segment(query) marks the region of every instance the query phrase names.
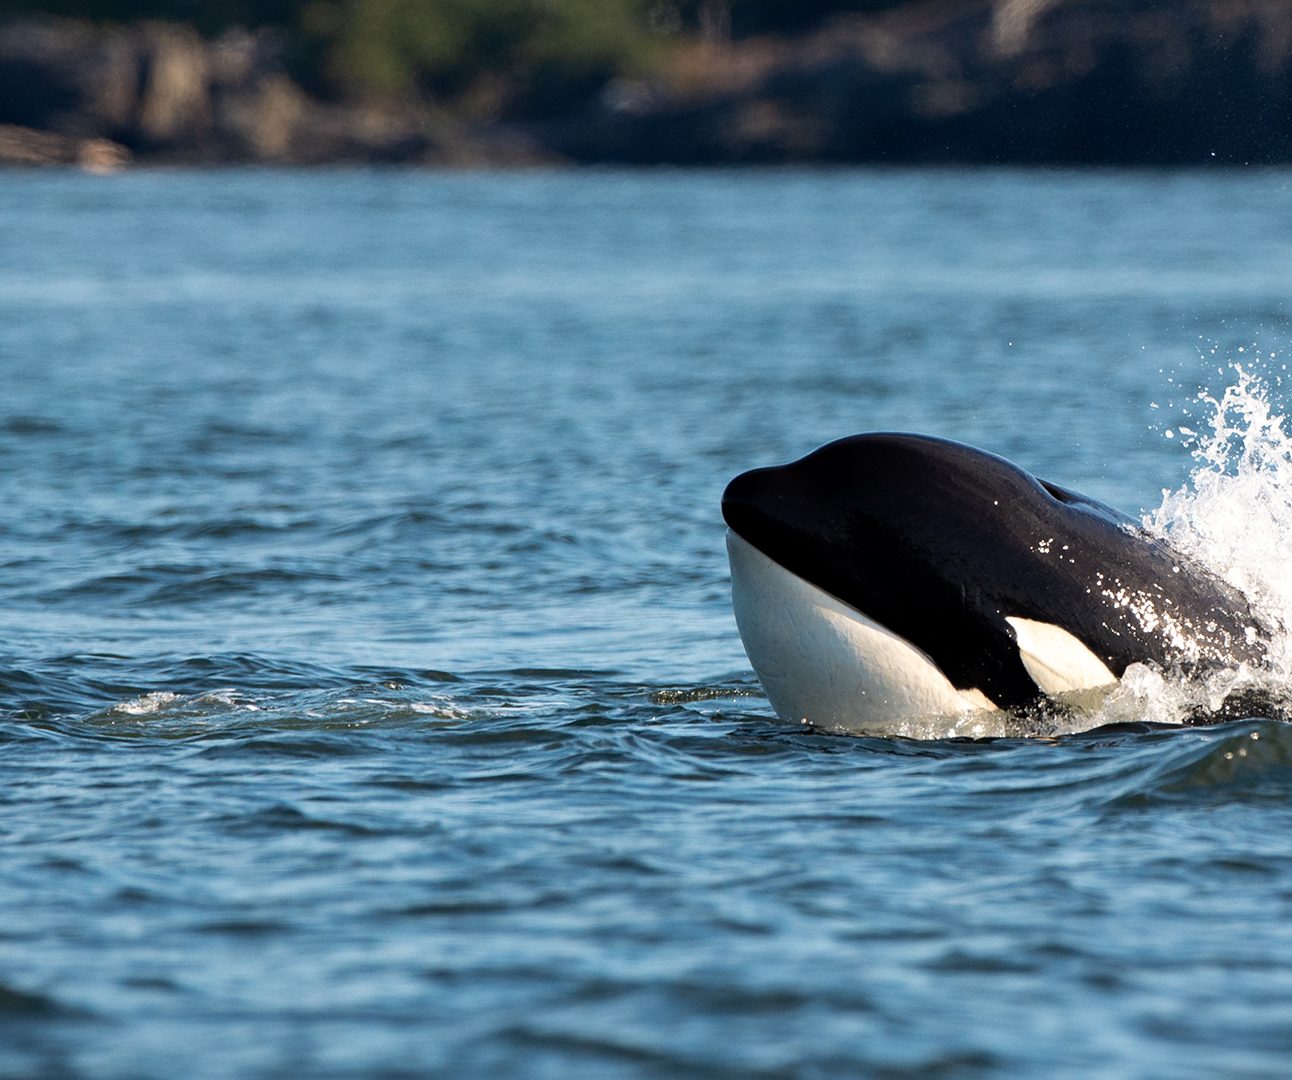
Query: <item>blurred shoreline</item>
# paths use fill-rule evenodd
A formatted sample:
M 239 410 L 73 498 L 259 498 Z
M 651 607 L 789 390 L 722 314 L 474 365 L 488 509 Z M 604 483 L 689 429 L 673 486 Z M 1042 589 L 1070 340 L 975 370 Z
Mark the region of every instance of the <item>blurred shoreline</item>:
M 303 39 L 280 26 L 227 27 L 206 36 L 187 22 L 96 22 L 35 11 L 0 23 L 0 165 L 75 165 L 98 172 L 129 165 L 340 164 L 488 167 L 563 164 L 712 166 L 806 164 L 1152 166 L 1292 163 L 1292 0 L 1185 0 L 1168 6 L 1135 0 L 908 0 L 876 11 L 836 14 L 793 34 L 681 34 L 651 48 L 651 61 L 637 69 L 608 62 L 577 80 L 551 64 L 514 76 L 494 69 L 458 72 L 451 93 L 425 77 L 396 92 L 321 85 L 302 74 Z

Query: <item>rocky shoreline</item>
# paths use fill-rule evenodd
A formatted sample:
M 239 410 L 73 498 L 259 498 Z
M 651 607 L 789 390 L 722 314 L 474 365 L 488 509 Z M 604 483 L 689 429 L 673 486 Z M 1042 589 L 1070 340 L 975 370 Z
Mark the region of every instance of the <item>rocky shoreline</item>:
M 125 159 L 154 164 L 269 164 L 390 163 L 435 165 L 524 164 L 537 156 L 522 136 L 486 130 L 468 133 L 464 125 L 425 102 L 367 104 L 329 103 L 310 96 L 289 76 L 285 62 L 286 43 L 275 33 L 232 32 L 208 42 L 187 25 L 156 23 L 101 29 L 74 22 L 43 20 L 0 25 L 0 123 L 28 132 L 20 141 L 35 147 L 40 133 L 83 143 L 97 140 L 116 146 Z M 0 159 L 21 164 L 28 151 L 15 158 L 0 141 Z
M 395 101 L 329 101 L 306 92 L 290 72 L 291 41 L 278 31 L 229 31 L 210 41 L 186 25 L 153 22 L 106 28 L 70 21 L 31 19 L 0 24 L 0 162 L 70 164 L 107 171 L 134 162 L 164 164 L 279 164 L 382 163 L 436 166 L 500 166 L 558 162 L 657 165 L 824 163 L 954 163 L 1120 165 L 1265 164 L 1292 162 L 1292 0 L 1184 0 L 1169 6 L 1139 0 L 914 0 L 886 13 L 840 18 L 799 37 L 680 43 L 649 78 L 611 81 L 566 114 L 538 121 L 464 116 L 428 97 Z

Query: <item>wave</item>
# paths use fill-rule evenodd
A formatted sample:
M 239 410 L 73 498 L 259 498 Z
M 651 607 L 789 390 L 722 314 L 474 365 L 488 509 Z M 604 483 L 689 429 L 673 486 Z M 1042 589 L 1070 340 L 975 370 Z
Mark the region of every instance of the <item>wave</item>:
M 65 1003 L 49 995 L 18 988 L 0 981 L 0 1023 L 51 1018 L 86 1018 L 93 1015 L 84 1010 Z

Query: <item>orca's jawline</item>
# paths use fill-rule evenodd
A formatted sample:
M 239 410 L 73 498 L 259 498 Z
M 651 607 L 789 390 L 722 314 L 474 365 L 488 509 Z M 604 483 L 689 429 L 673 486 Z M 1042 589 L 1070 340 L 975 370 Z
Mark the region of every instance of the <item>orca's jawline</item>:
M 975 708 L 995 708 L 995 704 L 975 689 L 958 690 L 929 657 L 905 639 L 778 564 L 731 529 L 727 541 L 732 573 L 733 609 L 745 649 L 777 715 L 792 722 L 806 721 L 825 727 L 880 725 L 923 716 L 964 713 Z

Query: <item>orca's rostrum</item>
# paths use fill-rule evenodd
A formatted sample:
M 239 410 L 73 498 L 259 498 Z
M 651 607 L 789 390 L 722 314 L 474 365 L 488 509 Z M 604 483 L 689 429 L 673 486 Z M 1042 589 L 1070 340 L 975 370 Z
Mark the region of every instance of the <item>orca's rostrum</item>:
M 723 496 L 736 621 L 749 658 L 780 718 L 828 726 L 878 730 L 907 719 L 985 708 L 1024 708 L 1040 697 L 1113 684 L 1133 662 L 1148 662 L 1168 671 L 1260 661 L 1266 636 L 1242 595 L 1109 506 L 1035 477 L 999 456 L 955 442 L 910 434 L 874 433 L 839 439 L 788 465 L 752 470 L 733 479 Z

